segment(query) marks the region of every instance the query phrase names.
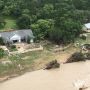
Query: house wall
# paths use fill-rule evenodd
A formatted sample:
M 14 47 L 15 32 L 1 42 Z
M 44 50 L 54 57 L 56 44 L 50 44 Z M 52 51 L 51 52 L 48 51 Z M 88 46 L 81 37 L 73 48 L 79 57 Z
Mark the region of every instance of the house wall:
M 21 37 L 18 35 L 16 34 L 10 38 L 10 41 L 13 42 L 16 40 L 17 42 L 21 42 Z
M 35 41 L 32 39 L 31 38 L 30 43 L 33 43 Z

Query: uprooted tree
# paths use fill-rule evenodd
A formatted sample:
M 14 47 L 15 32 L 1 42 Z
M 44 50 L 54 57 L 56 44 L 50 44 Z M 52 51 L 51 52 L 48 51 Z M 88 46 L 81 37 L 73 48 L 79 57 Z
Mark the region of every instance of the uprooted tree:
M 66 63 L 70 63 L 74 62 L 85 61 L 85 58 L 83 53 L 79 52 L 76 52 L 72 54 L 68 59 Z
M 47 64 L 46 65 L 45 69 L 46 69 L 59 68 L 60 66 L 60 64 L 56 61 L 58 60 L 54 60 L 52 61 Z

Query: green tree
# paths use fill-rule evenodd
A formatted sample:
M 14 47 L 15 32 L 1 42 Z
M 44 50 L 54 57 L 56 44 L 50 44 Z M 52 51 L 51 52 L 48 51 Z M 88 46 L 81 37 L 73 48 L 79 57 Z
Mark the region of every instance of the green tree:
M 81 24 L 79 22 L 71 20 L 72 19 L 68 19 L 68 20 L 63 21 L 61 25 L 61 27 L 56 28 L 51 31 L 50 34 L 50 39 L 55 42 L 59 44 L 60 43 L 67 43 L 74 42 L 74 39 L 80 34 L 81 30 Z
M 53 37 L 52 40 L 52 41 L 59 42 L 69 42 L 74 41 L 75 37 L 76 37 L 80 34 L 81 30 L 81 24 L 89 23 L 90 21 L 90 1 L 88 0 L 0 0 L 0 9 L 1 15 L 3 14 L 5 16 L 14 17 L 17 21 L 17 26 L 22 29 L 30 28 L 31 25 L 31 27 L 34 32 L 35 36 L 39 38 L 37 39 L 49 39 L 49 37 Z M 1 27 L 3 25 L 4 27 L 3 23 L 0 23 Z M 49 33 L 53 33 L 52 35 Z
M 22 12 L 22 14 L 28 14 L 29 16 L 30 12 L 29 9 L 23 9 Z
M 21 9 L 17 7 L 13 7 L 10 12 L 11 15 L 15 17 L 19 17 L 22 13 Z
M 10 8 L 8 6 L 4 6 L 4 8 L 2 12 L 3 15 L 6 16 L 10 15 Z
M 45 4 L 42 10 L 42 13 L 41 14 L 43 18 L 52 18 L 54 14 L 54 8 L 53 4 Z
M 0 1 L 0 12 L 4 7 L 4 2 L 2 1 Z
M 25 14 L 23 15 L 17 20 L 17 24 L 19 28 L 23 29 L 27 29 L 30 28 L 30 23 L 31 25 L 30 20 L 30 16 L 29 16 Z
M 48 37 L 48 34 L 50 31 L 54 26 L 54 21 L 50 19 L 51 20 L 45 20 L 41 19 L 37 21 L 37 23 L 31 25 L 32 30 L 34 30 L 35 35 L 37 39 L 43 39 Z

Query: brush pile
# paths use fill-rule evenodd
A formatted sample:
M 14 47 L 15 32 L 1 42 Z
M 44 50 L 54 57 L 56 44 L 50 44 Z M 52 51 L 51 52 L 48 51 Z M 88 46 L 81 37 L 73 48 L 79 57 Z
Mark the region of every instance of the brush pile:
M 60 64 L 56 61 L 58 60 L 54 60 L 52 61 L 45 65 L 47 66 L 44 68 L 48 70 L 54 68 L 59 68 L 60 66 Z

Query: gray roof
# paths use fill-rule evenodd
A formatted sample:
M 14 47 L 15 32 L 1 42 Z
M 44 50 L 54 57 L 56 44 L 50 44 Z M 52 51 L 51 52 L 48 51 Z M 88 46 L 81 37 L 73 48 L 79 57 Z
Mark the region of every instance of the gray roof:
M 20 36 L 21 38 L 29 36 L 32 38 L 34 38 L 33 34 L 31 29 L 25 29 L 21 30 L 17 30 L 5 32 L 1 32 L 0 35 L 1 37 L 7 41 L 9 41 L 11 37 L 15 35 L 16 34 Z

